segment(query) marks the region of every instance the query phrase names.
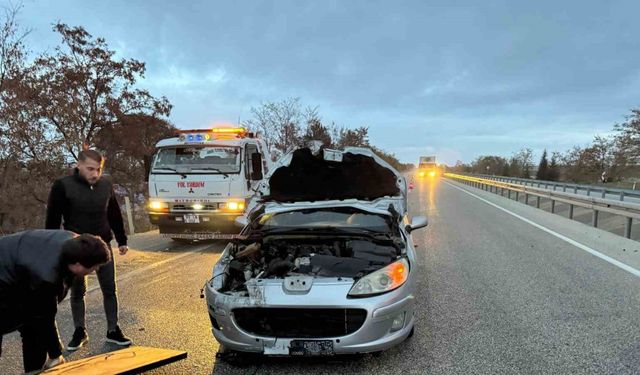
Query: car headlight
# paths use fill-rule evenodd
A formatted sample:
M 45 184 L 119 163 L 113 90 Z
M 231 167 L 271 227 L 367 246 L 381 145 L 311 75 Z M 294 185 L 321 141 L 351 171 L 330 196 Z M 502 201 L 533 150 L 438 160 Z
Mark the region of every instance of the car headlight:
M 409 271 L 409 262 L 404 258 L 401 259 L 383 268 L 365 276 L 358 280 L 351 289 L 347 295 L 351 297 L 362 297 L 371 296 L 388 292 L 396 289 L 405 283 L 408 277 Z

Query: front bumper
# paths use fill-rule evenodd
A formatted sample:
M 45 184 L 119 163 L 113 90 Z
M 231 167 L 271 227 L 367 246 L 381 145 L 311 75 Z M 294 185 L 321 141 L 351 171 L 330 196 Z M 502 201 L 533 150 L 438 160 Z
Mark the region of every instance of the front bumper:
M 211 232 L 239 232 L 239 228 L 235 226 L 235 219 L 243 214 L 242 212 L 234 213 L 223 213 L 199 212 L 160 213 L 150 212 L 149 217 L 151 223 L 158 226 L 162 235 L 168 233 L 175 234 L 204 233 Z M 185 222 L 185 215 L 197 215 L 198 222 Z
M 346 298 L 347 294 L 353 283 L 342 281 L 315 282 L 307 294 L 299 295 L 287 294 L 282 284 L 283 280 L 268 280 L 264 279 L 260 289 L 255 289 L 252 297 L 242 297 L 219 293 L 207 282 L 206 295 L 208 310 L 212 324 L 212 332 L 217 341 L 232 350 L 282 356 L 290 355 L 289 348 L 293 340 L 332 340 L 334 354 L 351 354 L 381 351 L 393 347 L 406 339 L 410 334 L 414 325 L 414 298 L 410 281 L 394 291 L 378 296 L 363 298 Z M 248 307 L 301 309 L 306 308 L 325 309 L 366 309 L 366 318 L 361 327 L 351 334 L 329 337 L 271 337 L 252 334 L 242 329 L 234 317 L 234 309 Z M 403 315 L 403 324 L 398 328 L 392 329 L 393 321 Z M 306 324 L 303 319 L 291 321 L 292 325 Z

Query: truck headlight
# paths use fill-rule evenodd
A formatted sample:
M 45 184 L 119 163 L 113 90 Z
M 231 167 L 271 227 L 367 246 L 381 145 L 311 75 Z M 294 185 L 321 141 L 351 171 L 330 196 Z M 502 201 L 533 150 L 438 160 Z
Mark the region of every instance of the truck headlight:
M 159 201 L 153 201 L 153 200 L 149 202 L 149 209 L 153 211 L 167 211 L 168 209 L 168 204 L 167 202 Z
M 388 292 L 396 289 L 405 283 L 408 278 L 409 270 L 409 262 L 404 258 L 401 259 L 385 267 L 363 277 L 356 282 L 347 295 L 353 297 L 364 297 L 376 295 Z
M 243 211 L 245 207 L 245 206 L 244 202 L 228 202 L 226 208 L 231 211 Z

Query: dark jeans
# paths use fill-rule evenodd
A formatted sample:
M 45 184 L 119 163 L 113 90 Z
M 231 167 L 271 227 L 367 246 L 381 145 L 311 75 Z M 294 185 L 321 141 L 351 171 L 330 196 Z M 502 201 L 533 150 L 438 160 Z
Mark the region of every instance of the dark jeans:
M 109 248 L 112 254 L 111 261 L 99 268 L 96 272 L 98 280 L 103 296 L 103 302 L 106 315 L 108 332 L 114 330 L 118 323 L 118 308 L 116 278 L 115 261 L 113 258 L 113 251 Z M 86 328 L 85 315 L 86 308 L 85 305 L 85 298 L 87 287 L 87 276 L 81 278 L 76 276 L 70 290 L 70 301 L 73 320 L 75 328 Z
M 23 364 L 25 372 L 28 372 L 36 370 L 41 370 L 44 365 L 47 358 L 47 348 L 44 340 L 40 339 L 39 334 L 40 329 L 30 322 L 27 322 L 21 325 L 17 317 L 2 317 L 7 320 L 2 323 L 0 329 L 0 358 L 2 354 L 2 335 L 18 330 L 20 333 L 22 338 L 23 358 Z

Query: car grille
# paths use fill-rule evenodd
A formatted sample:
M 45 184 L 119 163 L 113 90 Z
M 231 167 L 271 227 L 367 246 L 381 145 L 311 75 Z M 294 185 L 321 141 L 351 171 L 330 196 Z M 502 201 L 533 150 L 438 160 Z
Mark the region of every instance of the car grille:
M 365 309 L 324 309 L 320 308 L 308 309 L 302 308 L 298 309 L 286 308 L 238 308 L 233 310 L 235 322 L 241 329 L 249 333 L 262 336 L 285 338 L 320 338 L 344 336 L 355 332 L 364 324 L 367 314 Z

